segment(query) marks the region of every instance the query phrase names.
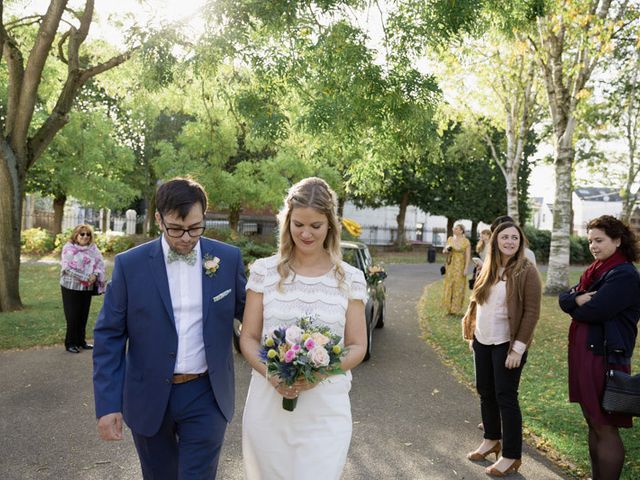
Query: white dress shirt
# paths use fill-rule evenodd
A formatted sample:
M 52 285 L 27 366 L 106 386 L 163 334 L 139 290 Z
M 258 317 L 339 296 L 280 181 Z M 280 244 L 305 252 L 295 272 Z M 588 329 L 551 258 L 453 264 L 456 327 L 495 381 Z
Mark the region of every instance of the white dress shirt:
M 174 373 L 201 373 L 207 371 L 207 365 L 204 347 L 203 332 L 202 301 L 202 258 L 199 241 L 194 248 L 197 258 L 194 265 L 189 265 L 183 261 L 168 262 L 167 257 L 170 248 L 163 234 L 162 243 L 176 331 L 178 336 L 178 346 Z

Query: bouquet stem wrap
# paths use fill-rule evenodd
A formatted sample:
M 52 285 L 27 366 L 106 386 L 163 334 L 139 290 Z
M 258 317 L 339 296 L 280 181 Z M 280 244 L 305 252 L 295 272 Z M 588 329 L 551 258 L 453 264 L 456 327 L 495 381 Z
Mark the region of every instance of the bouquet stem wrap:
M 290 399 L 286 398 L 283 397 L 282 404 L 283 409 L 287 411 L 291 412 L 296 408 L 298 399 L 297 397 L 295 398 Z

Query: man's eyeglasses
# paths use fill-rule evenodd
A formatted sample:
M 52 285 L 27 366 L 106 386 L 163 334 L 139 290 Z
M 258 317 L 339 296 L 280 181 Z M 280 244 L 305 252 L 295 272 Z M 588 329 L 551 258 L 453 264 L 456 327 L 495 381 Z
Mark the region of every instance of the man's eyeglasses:
M 161 220 L 164 227 L 165 231 L 169 237 L 176 238 L 181 238 L 185 232 L 190 236 L 188 237 L 196 238 L 202 235 L 205 229 L 204 225 L 200 227 L 195 227 L 187 229 L 168 227 L 165 223 L 164 219 L 161 214 Z
M 84 237 L 86 236 L 91 237 L 91 233 L 87 232 L 81 232 L 77 234 L 79 235 L 77 236 Z

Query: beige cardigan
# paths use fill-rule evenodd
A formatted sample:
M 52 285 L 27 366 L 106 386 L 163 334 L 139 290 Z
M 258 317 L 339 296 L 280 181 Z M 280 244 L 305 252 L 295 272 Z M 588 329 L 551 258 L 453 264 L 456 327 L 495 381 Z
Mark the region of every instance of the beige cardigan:
M 536 267 L 527 260 L 523 265 L 508 278 L 506 284 L 507 311 L 510 331 L 511 343 L 517 340 L 525 344 L 529 347 L 533 338 L 533 333 L 539 318 L 541 301 L 541 280 Z M 476 322 L 476 302 L 472 300 L 462 320 L 462 331 L 464 340 L 473 340 Z

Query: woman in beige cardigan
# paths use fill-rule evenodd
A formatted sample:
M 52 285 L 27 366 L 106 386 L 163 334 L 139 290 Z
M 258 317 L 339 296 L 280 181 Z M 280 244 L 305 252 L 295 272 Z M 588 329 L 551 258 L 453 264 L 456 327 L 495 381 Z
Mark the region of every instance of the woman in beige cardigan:
M 541 284 L 538 270 L 524 255 L 526 240 L 521 228 L 513 223 L 507 222 L 499 225 L 492 234 L 488 254 L 474 287 L 469 307 L 463 319 L 463 337 L 469 341 L 474 354 L 477 390 L 480 396 L 481 411 L 484 428 L 484 439 L 478 448 L 468 454 L 467 458 L 473 461 L 485 460 L 489 454 L 495 453 L 497 461 L 485 470 L 491 476 L 502 476 L 517 471 L 521 464 L 522 440 L 522 419 L 518 398 L 518 389 L 521 373 L 539 316 L 541 297 Z M 502 456 L 498 458 L 502 440 Z

